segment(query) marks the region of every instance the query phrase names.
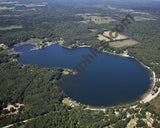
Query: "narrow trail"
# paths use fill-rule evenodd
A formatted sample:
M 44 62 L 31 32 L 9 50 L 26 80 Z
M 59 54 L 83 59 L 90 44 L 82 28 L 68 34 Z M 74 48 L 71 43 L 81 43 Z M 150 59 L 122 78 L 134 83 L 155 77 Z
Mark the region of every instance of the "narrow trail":
M 36 118 L 32 118 L 30 119 L 19 122 L 16 123 L 25 123 L 34 119 Z M 8 125 L 1 128 L 9 128 L 13 126 L 15 124 L 10 124 Z

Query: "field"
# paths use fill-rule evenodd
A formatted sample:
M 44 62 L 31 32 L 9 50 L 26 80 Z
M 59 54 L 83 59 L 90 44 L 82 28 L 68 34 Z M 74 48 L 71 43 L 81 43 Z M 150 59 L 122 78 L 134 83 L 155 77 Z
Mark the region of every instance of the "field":
M 148 12 L 136 11 L 132 9 L 126 9 L 122 8 L 120 9 L 110 6 L 107 7 L 112 10 L 117 10 L 121 12 L 125 12 L 129 13 L 136 14 L 149 15 L 149 13 Z
M 139 43 L 138 42 L 134 40 L 125 40 L 121 41 L 117 41 L 109 43 L 110 46 L 118 48 L 122 47 L 135 45 Z
M 113 40 L 117 40 L 126 39 L 129 37 L 119 34 L 118 32 L 118 36 L 116 38 L 112 38 Z M 106 31 L 102 34 L 105 35 L 103 36 L 110 37 L 109 32 L 111 31 Z M 114 32 L 113 35 L 114 37 Z
M 0 10 L 11 10 L 16 8 L 14 7 L 9 7 L 11 8 L 7 7 L 0 7 Z
M 22 15 L 0 15 L 0 17 L 20 17 Z
M 109 40 L 110 42 L 110 39 L 106 37 L 102 36 L 104 35 L 99 34 L 97 39 L 101 41 L 103 40 L 108 42 Z
M 15 4 L 19 2 L 17 1 L 12 1 L 14 2 L 11 1 L 9 2 L 1 2 L 1 4 Z
M 0 27 L 0 31 L 3 31 L 15 29 L 20 29 L 24 27 L 21 25 L 11 25 L 13 26 L 5 27 Z
M 97 29 L 89 29 L 89 31 L 93 32 L 97 32 Z
M 83 14 L 77 14 L 77 16 L 82 16 L 85 20 L 80 22 L 85 23 L 89 23 L 90 21 L 95 23 L 96 24 L 102 24 L 109 23 L 115 21 L 116 21 L 116 20 L 110 17 L 106 17 L 108 16 L 104 17 L 100 16 L 100 14 L 96 13 L 87 13 Z
M 136 21 L 140 21 L 151 20 L 155 20 L 157 19 L 144 17 L 136 16 L 135 19 Z
M 36 7 L 47 6 L 44 4 L 40 5 L 32 4 L 27 4 L 24 6 L 29 7 Z

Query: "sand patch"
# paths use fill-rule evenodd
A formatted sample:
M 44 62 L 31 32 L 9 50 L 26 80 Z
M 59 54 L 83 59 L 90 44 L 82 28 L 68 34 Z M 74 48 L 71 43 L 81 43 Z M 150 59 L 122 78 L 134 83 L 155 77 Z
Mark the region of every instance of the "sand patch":
M 17 103 L 14 105 L 9 105 L 5 108 L 2 109 L 4 110 L 8 110 L 9 112 L 7 115 L 17 114 L 18 113 L 20 108 L 22 108 L 20 107 L 25 105 L 23 104 Z M 12 107 L 15 111 L 13 113 L 11 110 Z M 3 116 L 3 115 L 2 114 L 2 116 Z

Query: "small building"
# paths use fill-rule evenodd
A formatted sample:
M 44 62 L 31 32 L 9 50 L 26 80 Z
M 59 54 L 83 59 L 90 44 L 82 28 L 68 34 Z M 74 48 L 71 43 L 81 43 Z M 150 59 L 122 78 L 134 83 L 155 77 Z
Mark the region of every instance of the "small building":
M 6 49 L 8 47 L 4 44 L 0 44 L 0 48 Z
M 0 44 L 0 47 L 4 47 L 5 45 L 4 44 Z

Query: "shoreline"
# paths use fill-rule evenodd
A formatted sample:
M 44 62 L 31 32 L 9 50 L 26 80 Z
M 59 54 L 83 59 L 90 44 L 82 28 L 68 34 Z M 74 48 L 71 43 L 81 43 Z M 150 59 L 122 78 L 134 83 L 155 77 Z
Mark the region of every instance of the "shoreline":
M 17 53 L 14 51 L 14 47 L 15 47 L 26 44 L 31 44 L 35 45 L 31 50 L 31 51 L 34 50 L 38 50 L 49 47 L 50 46 L 59 42 L 61 45 L 64 41 L 61 39 L 58 41 L 54 41 L 50 42 L 45 40 L 47 39 L 30 38 L 32 39 L 26 40 L 28 41 L 21 42 L 17 44 L 16 44 L 12 47 L 9 49 L 7 49 L 8 53 L 12 54 L 13 53 Z M 43 41 L 47 41 L 43 43 L 42 44 Z
M 153 79 L 149 89 L 139 98 L 140 99 L 133 102 L 131 103 L 137 102 L 137 101 L 141 103 L 145 103 L 149 102 L 155 98 L 157 97 L 160 92 L 160 88 L 159 87 L 158 92 L 153 95 L 152 96 L 152 92 L 156 84 L 156 75 L 154 71 L 151 71 L 153 70 L 149 67 L 145 65 L 136 58 L 128 55 L 126 54 L 118 54 L 110 52 L 104 51 L 104 50 L 100 53 L 104 53 L 117 56 L 125 57 L 129 58 L 134 59 L 146 69 L 151 72 L 152 76 L 152 80 Z M 59 43 L 62 47 L 69 49 L 83 48 L 87 47 L 85 48 L 93 48 L 89 45 L 83 45 L 74 47 L 70 46 L 64 46 L 62 41 L 56 41 L 58 42 L 54 42 L 52 45 L 57 44 L 55 43 Z M 96 106 L 94 107 L 87 105 L 85 106 L 87 106 L 86 110 L 100 110 L 104 111 L 105 107 L 101 107 L 97 106 L 96 108 Z M 36 45 L 37 47 L 37 43 L 31 42 L 30 40 L 25 42 L 24 42 L 14 45 L 17 46 L 22 45 L 27 43 L 31 43 Z M 73 98 L 67 97 L 71 100 L 76 101 L 72 99 Z M 43 48 L 45 48 L 51 45 L 47 45 L 47 46 Z M 39 49 L 35 49 L 37 50 L 41 49 L 40 47 Z M 93 49 L 95 50 L 94 47 Z M 86 104 L 81 104 L 84 105 Z

